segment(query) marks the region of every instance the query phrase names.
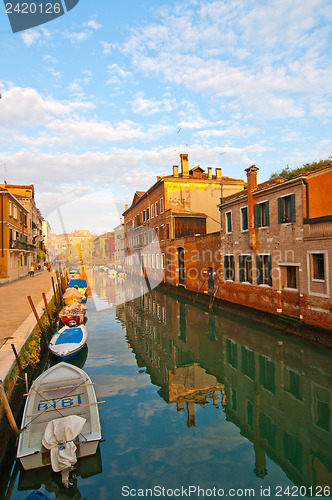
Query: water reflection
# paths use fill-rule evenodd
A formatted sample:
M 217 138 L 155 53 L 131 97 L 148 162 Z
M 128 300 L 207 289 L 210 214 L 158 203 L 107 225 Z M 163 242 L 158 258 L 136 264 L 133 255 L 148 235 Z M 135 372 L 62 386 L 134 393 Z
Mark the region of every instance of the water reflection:
M 282 468 L 293 483 L 307 486 L 332 485 L 332 448 L 331 427 L 332 377 L 329 353 L 298 341 L 229 317 L 210 313 L 203 309 L 154 291 L 147 295 L 116 307 L 117 316 L 126 326 L 127 339 L 136 356 L 138 367 L 145 367 L 155 385 L 159 386 L 159 395 L 168 403 L 176 404 L 177 410 L 187 412 L 186 422 L 188 427 L 196 426 L 195 411 L 210 402 L 216 409 L 223 408 L 227 419 L 235 424 L 246 438 L 253 443 L 255 459 L 252 469 L 257 478 L 264 478 L 268 473 L 267 456 Z

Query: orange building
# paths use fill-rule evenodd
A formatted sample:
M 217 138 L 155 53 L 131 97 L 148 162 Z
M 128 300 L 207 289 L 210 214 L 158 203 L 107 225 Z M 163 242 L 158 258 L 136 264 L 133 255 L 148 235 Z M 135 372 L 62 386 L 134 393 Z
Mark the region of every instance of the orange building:
M 19 199 L 6 189 L 0 186 L 0 210 L 1 224 L 0 277 L 0 283 L 8 282 L 19 278 L 27 274 L 31 265 L 35 262 L 35 257 L 36 247 L 31 244 L 31 234 L 28 223 L 29 217 L 29 212 Z

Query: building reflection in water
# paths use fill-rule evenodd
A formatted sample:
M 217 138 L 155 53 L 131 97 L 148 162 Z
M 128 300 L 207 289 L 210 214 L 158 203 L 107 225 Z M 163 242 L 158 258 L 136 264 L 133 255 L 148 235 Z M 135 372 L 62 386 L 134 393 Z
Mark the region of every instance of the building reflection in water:
M 253 443 L 255 454 L 254 474 L 262 478 L 267 474 L 266 455 L 282 468 L 293 483 L 308 486 L 330 485 L 332 481 L 332 439 L 331 435 L 332 419 L 331 403 L 332 397 L 332 376 L 329 352 L 261 327 L 227 315 L 215 314 L 201 307 L 192 305 L 158 292 L 154 291 L 135 300 L 116 306 L 117 316 L 126 328 L 127 340 L 134 352 L 139 367 L 145 367 L 151 378 L 152 383 L 160 387 L 159 394 L 167 403 L 176 404 L 178 410 L 187 412 L 187 427 L 195 426 L 195 407 L 212 403 L 219 412 L 222 408 L 227 419 L 238 427 L 242 435 Z

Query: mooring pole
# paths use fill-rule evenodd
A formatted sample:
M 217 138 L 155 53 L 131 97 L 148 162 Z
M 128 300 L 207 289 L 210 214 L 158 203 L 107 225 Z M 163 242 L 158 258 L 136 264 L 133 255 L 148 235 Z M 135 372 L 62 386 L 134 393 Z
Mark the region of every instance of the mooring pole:
M 0 382 L 0 397 L 9 423 L 12 429 L 16 436 L 19 436 L 19 431 L 8 401 L 3 385 L 3 381 L 1 379 Z
M 54 295 L 55 304 L 57 309 L 60 309 L 58 304 L 58 300 L 56 291 L 54 281 L 53 275 L 51 278 L 52 284 Z
M 23 372 L 21 364 L 14 344 L 11 344 L 12 349 L 20 372 Z
M 36 310 L 32 300 L 31 297 L 32 296 L 29 296 L 27 297 L 31 307 L 36 319 L 42 335 L 47 346 L 48 342 L 47 337 L 42 325 L 42 324 Z
M 50 313 L 46 297 L 45 293 L 42 293 L 42 295 L 44 302 L 45 306 L 49 321 L 50 326 L 52 333 L 55 333 L 54 330 Z

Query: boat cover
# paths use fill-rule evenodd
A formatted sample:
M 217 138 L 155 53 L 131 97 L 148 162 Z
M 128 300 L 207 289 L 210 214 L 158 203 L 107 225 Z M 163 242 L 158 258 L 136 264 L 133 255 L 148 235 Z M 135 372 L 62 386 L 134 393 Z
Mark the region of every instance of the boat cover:
M 67 288 L 63 296 L 64 299 L 69 298 L 83 298 L 82 294 L 75 288 Z
M 60 334 L 57 339 L 55 343 L 55 345 L 72 343 L 76 343 L 78 344 L 82 341 L 83 337 L 83 332 L 81 328 L 79 327 L 75 327 L 77 328 L 71 327 L 73 328 L 67 328 L 62 332 Z
M 86 280 L 80 279 L 73 279 L 71 280 L 70 280 L 67 286 L 67 290 L 69 288 L 73 288 L 76 284 L 78 287 L 79 288 L 87 288 L 87 284 Z
M 77 462 L 76 451 L 76 446 L 73 440 L 79 435 L 87 419 L 74 415 L 70 415 L 70 416 L 54 419 L 47 424 L 42 441 L 44 447 L 50 450 L 51 464 L 54 472 L 58 472 L 68 468 L 75 464 Z

